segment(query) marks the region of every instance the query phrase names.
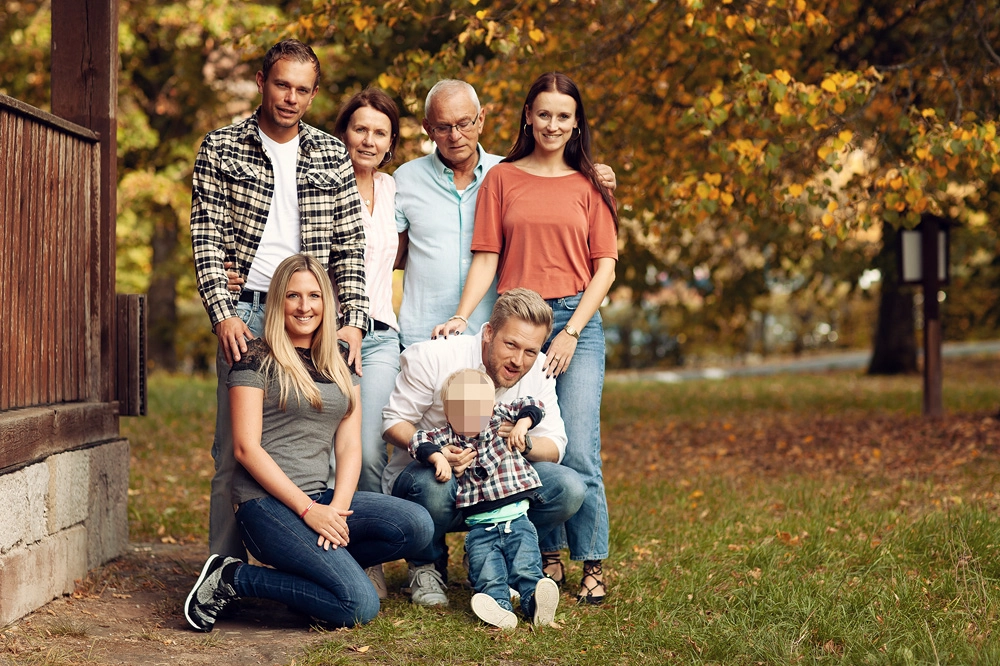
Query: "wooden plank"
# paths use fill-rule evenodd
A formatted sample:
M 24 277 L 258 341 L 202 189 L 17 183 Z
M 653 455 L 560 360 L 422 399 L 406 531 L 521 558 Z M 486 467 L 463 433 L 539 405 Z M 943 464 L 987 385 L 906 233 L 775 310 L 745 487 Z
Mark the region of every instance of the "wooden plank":
M 60 405 L 28 408 L 0 413 L 0 474 L 43 459 L 52 454 L 83 447 L 89 444 L 119 437 L 118 414 L 113 404 L 101 403 L 69 403 Z

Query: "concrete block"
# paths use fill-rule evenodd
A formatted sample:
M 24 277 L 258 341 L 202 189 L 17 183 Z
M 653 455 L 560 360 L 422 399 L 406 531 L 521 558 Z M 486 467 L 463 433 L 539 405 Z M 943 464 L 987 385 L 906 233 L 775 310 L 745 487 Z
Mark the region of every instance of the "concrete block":
M 0 627 L 8 624 L 59 596 L 73 591 L 75 580 L 83 578 L 86 574 L 86 529 L 80 525 L 46 537 L 33 545 L 15 548 L 0 557 Z
M 128 543 L 128 514 L 129 448 L 127 440 L 122 439 L 89 449 L 90 455 L 87 531 L 87 568 L 95 568 L 123 553 Z
M 47 511 L 48 467 L 42 462 L 14 472 L 0 476 L 0 554 L 5 553 L 18 544 L 25 545 L 40 541 L 48 532 L 46 526 Z
M 86 449 L 56 454 L 46 459 L 46 463 L 49 467 L 49 487 L 48 498 L 49 502 L 48 527 L 49 533 L 53 534 L 65 528 L 83 522 L 88 516 L 88 494 L 90 483 L 90 449 Z

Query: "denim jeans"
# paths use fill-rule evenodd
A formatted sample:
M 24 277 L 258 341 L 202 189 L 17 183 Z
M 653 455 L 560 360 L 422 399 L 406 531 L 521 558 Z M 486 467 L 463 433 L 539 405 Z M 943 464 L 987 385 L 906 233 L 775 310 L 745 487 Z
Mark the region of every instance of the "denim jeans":
M 362 344 L 361 406 L 362 410 L 361 438 L 362 446 L 362 466 L 357 490 L 382 493 L 381 479 L 383 470 L 387 463 L 387 449 L 382 437 L 382 410 L 387 404 L 400 368 L 399 335 L 394 329 L 382 330 L 371 329 L 365 337 Z M 335 463 L 333 450 L 331 450 L 330 482 L 332 486 L 335 475 L 334 467 Z
M 537 531 L 531 521 L 524 515 L 512 521 L 493 524 L 478 524 L 470 527 L 465 540 L 465 551 L 469 558 L 469 581 L 475 592 L 488 594 L 499 602 L 510 600 L 510 587 L 520 594 L 522 611 L 529 619 L 533 613 L 533 597 L 536 585 L 543 575 Z
M 211 451 L 215 465 L 215 472 L 211 484 L 209 544 L 210 552 L 246 560 L 246 552 L 234 517 L 232 494 L 232 478 L 236 463 L 234 458 L 229 394 L 227 380 L 230 368 L 219 346 L 217 350 L 217 411 L 215 435 Z M 256 338 L 263 334 L 264 316 L 264 304 L 255 301 L 254 303 L 237 302 L 236 307 L 238 315 Z
M 542 552 L 550 552 L 569 546 L 571 560 L 600 560 L 608 557 L 609 521 L 600 454 L 600 412 L 605 366 L 605 342 L 601 316 L 599 310 L 580 332 L 580 338 L 568 369 L 556 379 L 557 398 L 569 441 L 562 464 L 576 471 L 586 486 L 585 497 L 579 511 L 566 521 L 564 529 L 555 530 L 541 537 Z M 554 324 L 552 334 L 541 350 L 546 351 L 554 338 L 568 323 L 580 301 L 582 293 L 571 297 L 546 300 L 553 310 Z
M 294 610 L 339 627 L 349 627 L 370 621 L 379 611 L 378 595 L 363 569 L 376 564 L 408 557 L 425 547 L 432 535 L 433 525 L 426 511 L 415 504 L 377 493 L 356 492 L 351 505 L 352 515 L 347 518 L 351 543 L 345 548 L 325 550 L 317 544 L 317 534 L 289 508 L 271 495 L 241 503 L 236 515 L 247 548 L 254 557 L 273 568 L 244 565 L 237 568 L 234 587 L 239 596 L 269 599 L 285 603 Z M 333 489 L 310 496 L 323 504 L 329 504 L 333 495 Z
M 415 502 L 426 508 L 434 523 L 434 535 L 427 548 L 410 559 L 411 563 L 417 566 L 446 560 L 448 552 L 444 536 L 449 532 L 464 531 L 466 527 L 461 512 L 455 508 L 457 483 L 454 477 L 443 483 L 436 480 L 433 468 L 414 460 L 399 474 L 392 488 L 392 495 Z M 532 463 L 543 485 L 536 490 L 540 500 L 531 504 L 527 516 L 535 527 L 539 538 L 543 538 L 577 512 L 584 500 L 585 486 L 576 472 L 563 465 L 547 462 Z

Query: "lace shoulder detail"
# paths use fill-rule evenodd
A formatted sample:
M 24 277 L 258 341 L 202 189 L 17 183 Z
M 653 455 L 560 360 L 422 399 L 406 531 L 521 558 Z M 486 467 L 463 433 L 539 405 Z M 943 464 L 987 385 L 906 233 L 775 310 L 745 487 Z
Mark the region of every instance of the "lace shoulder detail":
M 231 371 L 239 371 L 244 370 L 259 371 L 270 352 L 269 347 L 262 338 L 257 338 L 247 342 L 247 352 L 243 354 L 241 359 L 233 364 Z

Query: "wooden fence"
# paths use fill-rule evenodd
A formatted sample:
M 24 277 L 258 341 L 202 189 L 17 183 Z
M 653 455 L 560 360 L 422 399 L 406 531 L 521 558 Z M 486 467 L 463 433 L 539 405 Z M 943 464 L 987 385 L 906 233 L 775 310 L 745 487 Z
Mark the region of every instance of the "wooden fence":
M 101 369 L 101 308 L 98 302 L 101 271 L 114 268 L 100 266 L 98 225 L 100 152 L 97 134 L 5 96 L 0 95 L 0 296 L 0 411 L 59 403 L 99 401 Z

